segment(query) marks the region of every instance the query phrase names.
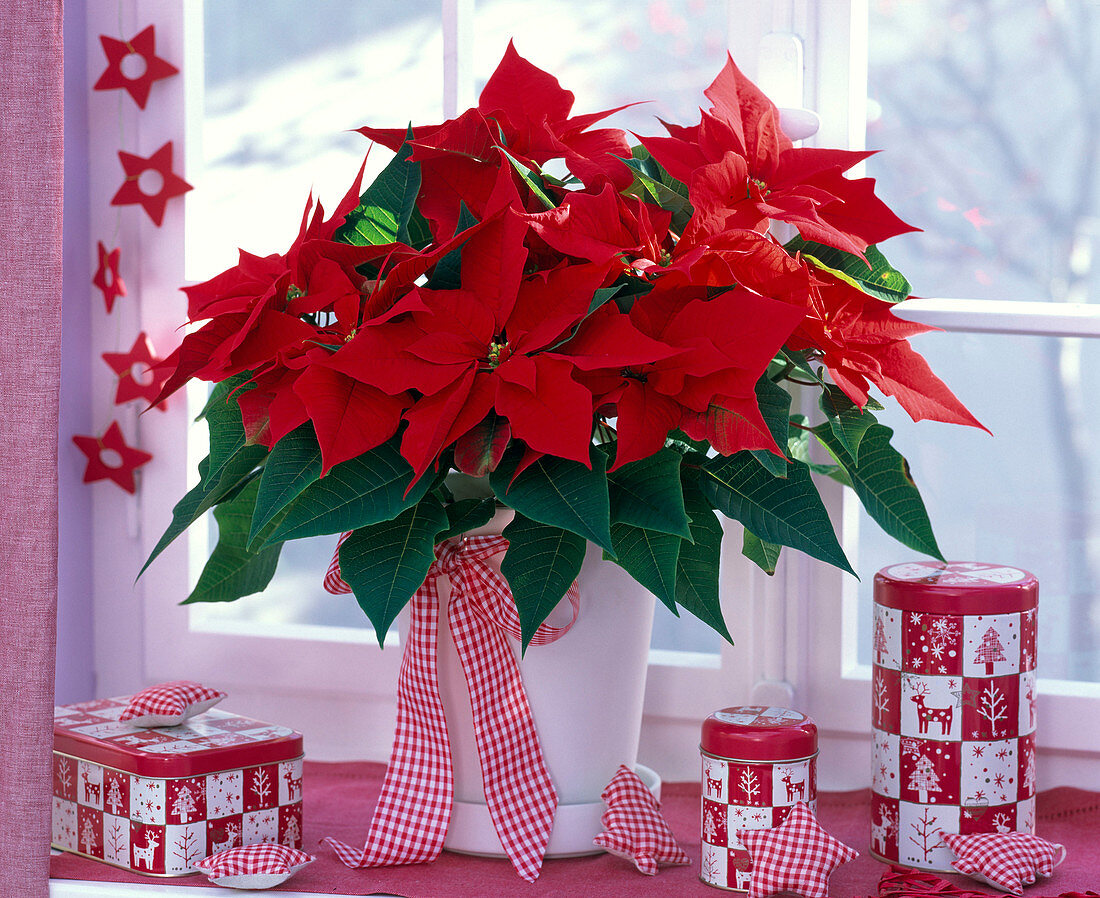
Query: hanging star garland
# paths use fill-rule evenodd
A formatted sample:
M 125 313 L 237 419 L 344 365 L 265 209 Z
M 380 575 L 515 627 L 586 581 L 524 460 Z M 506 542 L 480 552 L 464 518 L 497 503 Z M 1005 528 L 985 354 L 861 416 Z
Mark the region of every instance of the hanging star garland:
M 147 159 L 124 151 L 119 151 L 118 155 L 126 175 L 124 182 L 111 201 L 112 206 L 141 205 L 157 227 L 161 226 L 168 200 L 194 188 L 171 171 L 172 163 L 173 144 L 170 140 Z M 160 173 L 162 183 L 159 191 L 154 194 L 146 194 L 139 185 L 140 176 L 147 171 Z
M 101 241 L 97 243 L 98 261 L 98 266 L 93 279 L 93 284 L 102 292 L 108 315 L 112 312 L 115 299 L 120 296 L 126 296 L 126 285 L 119 275 L 120 249 L 116 247 L 108 253 L 104 245 Z
M 155 54 L 155 37 L 154 26 L 150 25 L 129 41 L 123 41 L 100 34 L 100 41 L 109 64 L 94 85 L 95 90 L 125 89 L 141 109 L 145 108 L 152 85 L 156 81 L 178 74 L 180 70 Z M 122 70 L 123 60 L 132 56 L 139 57 L 144 63 L 144 69 L 138 77 L 130 78 Z
M 136 399 L 141 399 L 151 404 L 158 396 L 164 383 L 170 375 L 170 371 L 153 367 L 163 360 L 156 356 L 153 346 L 145 332 L 140 332 L 129 351 L 125 353 L 103 353 L 102 358 L 119 377 L 115 400 L 117 406 Z M 134 367 L 140 365 L 139 374 L 152 374 L 152 379 L 147 383 L 134 376 Z M 168 411 L 164 402 L 155 406 L 162 411 Z
M 127 445 L 117 421 L 113 421 L 101 437 L 82 435 L 76 435 L 71 438 L 88 460 L 82 482 L 88 483 L 106 479 L 112 480 L 119 486 L 131 494 L 135 493 L 134 471 L 152 459 L 151 454 Z M 103 454 L 108 449 L 118 454 L 122 462 L 117 465 L 108 465 L 103 458 Z

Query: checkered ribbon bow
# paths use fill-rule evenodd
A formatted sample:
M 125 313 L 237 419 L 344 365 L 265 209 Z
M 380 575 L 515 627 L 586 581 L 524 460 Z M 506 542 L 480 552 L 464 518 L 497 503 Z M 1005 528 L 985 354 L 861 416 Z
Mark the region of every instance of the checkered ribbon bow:
M 504 633 L 521 638 L 520 621 L 507 582 L 485 561 L 507 548 L 507 540 L 499 536 L 470 536 L 441 543 L 424 583 L 412 598 L 409 631 L 399 673 L 397 721 L 391 760 L 363 850 L 326 838 L 342 862 L 351 867 L 386 866 L 426 862 L 435 859 L 443 847 L 453 803 L 453 772 L 444 711 L 438 687 L 437 634 L 439 618 L 438 578 L 445 574 L 451 581 L 448 620 L 470 693 L 474 728 L 488 808 L 501 844 L 519 874 L 529 882 L 538 878 L 557 807 L 557 795 L 545 766 L 518 665 Z M 571 627 L 580 606 L 576 582 L 567 593 L 573 607 L 573 619 L 565 627 L 540 626 L 530 643 L 543 645 L 559 638 Z M 328 581 L 339 589 L 331 567 Z

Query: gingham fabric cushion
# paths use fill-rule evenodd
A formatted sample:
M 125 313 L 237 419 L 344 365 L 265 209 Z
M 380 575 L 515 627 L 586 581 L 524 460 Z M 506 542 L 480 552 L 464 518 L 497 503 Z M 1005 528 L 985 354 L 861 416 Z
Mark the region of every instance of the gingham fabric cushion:
M 135 726 L 148 727 L 173 726 L 212 707 L 226 697 L 226 693 L 189 681 L 174 681 L 149 687 L 134 695 L 118 720 Z
M 739 830 L 738 836 L 751 855 L 752 871 L 749 898 L 761 898 L 788 891 L 807 898 L 828 898 L 828 877 L 835 868 L 857 857 L 858 852 L 831 836 L 819 826 L 812 812 L 805 803 L 799 802 L 793 808 L 785 821 L 773 829 Z
M 601 795 L 608 808 L 600 818 L 605 830 L 594 838 L 594 844 L 614 854 L 632 861 L 640 872 L 647 875 L 657 874 L 659 864 L 683 865 L 690 864 L 690 860 L 677 843 L 667 823 L 661 815 L 656 798 L 636 773 L 625 765 L 621 765 L 609 784 Z
M 957 857 L 952 865 L 960 872 L 996 888 L 1018 895 L 1023 895 L 1023 886 L 1034 883 L 1039 876 L 1049 877 L 1065 857 L 1065 848 L 1060 844 L 1049 842 L 1030 834 L 1010 832 L 1006 833 L 995 832 L 963 835 L 947 833 L 940 834 Z
M 194 866 L 209 877 L 215 885 L 246 889 L 256 889 L 271 888 L 287 880 L 295 873 L 316 859 L 312 856 L 299 850 L 276 844 L 263 843 L 223 850 L 198 862 Z

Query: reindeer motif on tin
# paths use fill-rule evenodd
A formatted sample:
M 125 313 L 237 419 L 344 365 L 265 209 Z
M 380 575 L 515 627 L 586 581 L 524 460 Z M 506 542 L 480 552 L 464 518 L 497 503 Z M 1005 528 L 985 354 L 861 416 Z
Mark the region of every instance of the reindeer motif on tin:
M 780 779 L 786 785 L 787 801 L 793 801 L 796 793 L 800 801 L 805 799 L 805 780 L 792 782 L 793 774 L 788 774 Z
M 909 698 L 916 704 L 919 724 L 918 728 L 919 734 L 927 734 L 931 723 L 939 723 L 941 735 L 947 735 L 951 729 L 953 713 L 953 704 L 945 707 L 928 707 L 924 701 L 931 691 L 927 683 L 918 683 L 912 687 L 915 693 Z
M 283 778 L 286 782 L 287 788 L 288 801 L 295 801 L 300 799 L 301 793 L 302 778 L 300 774 L 295 777 L 291 769 L 288 766 L 283 773 Z
M 146 843 L 144 847 L 135 846 L 133 847 L 134 863 L 134 869 L 144 865 L 147 870 L 152 870 L 155 857 L 155 851 L 159 844 L 159 837 L 153 830 L 146 830 Z
M 212 842 L 211 849 L 212 854 L 235 847 L 240 835 L 240 828 L 235 824 L 229 823 L 224 828 L 225 840 L 220 842 Z
M 88 769 L 82 766 L 81 775 L 84 786 L 84 799 L 85 803 L 99 802 L 101 793 L 101 784 L 90 781 Z

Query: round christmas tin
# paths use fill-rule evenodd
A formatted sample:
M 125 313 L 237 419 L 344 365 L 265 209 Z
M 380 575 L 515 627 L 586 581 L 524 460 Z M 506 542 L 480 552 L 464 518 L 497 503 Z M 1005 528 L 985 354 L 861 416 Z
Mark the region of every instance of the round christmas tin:
M 894 565 L 877 572 L 874 581 L 872 712 L 873 737 L 872 854 L 881 859 L 927 870 L 950 872 L 954 856 L 939 833 L 1033 832 L 1035 819 L 1035 726 L 1037 578 L 1026 571 L 1009 566 L 971 562 L 921 562 Z
M 700 877 L 705 883 L 734 891 L 748 891 L 751 879 L 751 858 L 746 848 L 737 836 L 738 830 L 771 828 L 783 822 L 793 806 L 801 800 L 816 811 L 816 781 L 817 727 L 806 715 L 791 709 L 762 706 L 735 706 L 712 713 L 703 723 L 700 749 L 702 758 L 702 852 Z

